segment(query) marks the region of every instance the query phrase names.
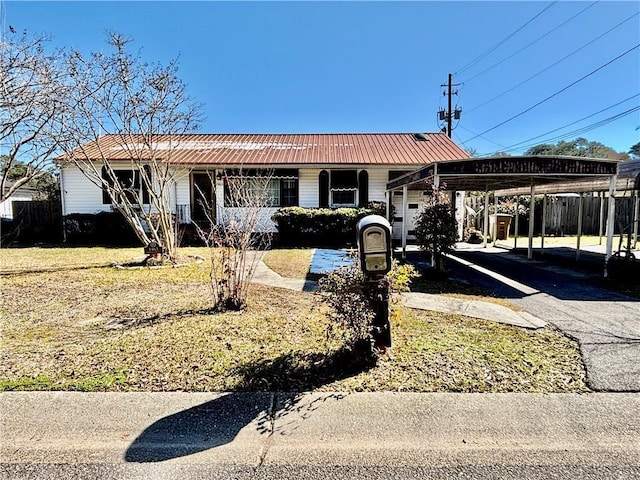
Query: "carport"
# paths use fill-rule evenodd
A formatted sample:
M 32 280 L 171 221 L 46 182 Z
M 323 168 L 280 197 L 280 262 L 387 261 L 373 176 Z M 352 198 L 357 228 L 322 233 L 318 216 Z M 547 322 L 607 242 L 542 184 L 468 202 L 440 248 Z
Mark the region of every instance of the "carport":
M 542 188 L 552 189 L 557 185 L 566 185 L 585 182 L 585 184 L 597 182 L 606 185 L 608 214 L 606 229 L 606 245 L 605 266 L 612 253 L 615 210 L 615 198 L 619 162 L 615 160 L 562 156 L 502 156 L 498 157 L 476 158 L 435 162 L 387 183 L 387 208 L 390 208 L 390 199 L 394 191 L 402 190 L 402 224 L 401 235 L 403 259 L 406 255 L 407 235 L 407 206 L 408 190 L 426 190 L 430 183 L 436 187 L 445 186 L 448 191 L 472 191 L 497 192 L 503 194 L 527 194 L 533 197 L 538 193 L 542 193 Z M 531 202 L 528 235 L 528 259 L 533 258 L 533 235 L 535 202 Z M 489 195 L 485 195 L 484 218 L 484 246 L 488 233 Z

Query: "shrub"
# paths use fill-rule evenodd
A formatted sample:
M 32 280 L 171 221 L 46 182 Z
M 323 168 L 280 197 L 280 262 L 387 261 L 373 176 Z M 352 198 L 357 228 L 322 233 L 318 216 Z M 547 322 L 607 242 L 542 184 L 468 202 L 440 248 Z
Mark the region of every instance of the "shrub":
M 318 292 L 330 308 L 329 316 L 335 322 L 330 324 L 328 334 L 332 333 L 334 326 L 340 326 L 346 347 L 358 355 L 375 361 L 377 352 L 374 346 L 374 329 L 373 322 L 375 314 L 375 307 L 372 303 L 372 295 L 384 295 L 386 290 L 387 295 L 407 291 L 411 280 L 418 275 L 413 266 L 409 264 L 399 265 L 397 261 L 393 261 L 391 272 L 379 282 L 368 281 L 360 269 L 360 263 L 356 260 L 353 264 L 339 268 L 320 280 Z
M 121 213 L 116 212 L 100 212 L 96 214 L 71 214 L 63 217 L 63 222 L 67 243 L 76 244 L 106 245 L 123 246 L 139 246 L 140 242 L 134 232 Z
M 430 200 L 416 218 L 416 224 L 415 233 L 416 239 L 422 250 L 431 252 L 433 261 L 432 264 L 435 270 L 439 272 L 444 271 L 444 254 L 450 252 L 458 238 L 458 233 L 457 222 L 451 206 L 442 191 L 434 188 Z
M 335 209 L 323 208 L 287 207 L 279 209 L 273 214 L 272 218 L 278 230 L 278 244 L 288 246 L 329 246 L 334 247 L 354 244 L 356 239 L 355 230 L 357 222 L 363 217 L 372 214 L 385 215 L 385 202 L 372 202 L 365 208 L 339 208 Z

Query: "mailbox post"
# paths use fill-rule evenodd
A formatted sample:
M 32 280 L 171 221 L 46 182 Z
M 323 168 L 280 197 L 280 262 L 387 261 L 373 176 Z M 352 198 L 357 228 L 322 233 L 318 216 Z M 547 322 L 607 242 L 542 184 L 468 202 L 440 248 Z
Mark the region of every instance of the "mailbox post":
M 391 335 L 389 317 L 389 285 L 384 276 L 391 270 L 392 261 L 391 246 L 391 225 L 384 217 L 377 215 L 369 215 L 359 221 L 356 228 L 357 238 L 361 269 L 367 279 L 367 293 L 375 313 L 373 322 L 375 346 L 382 351 L 391 346 Z

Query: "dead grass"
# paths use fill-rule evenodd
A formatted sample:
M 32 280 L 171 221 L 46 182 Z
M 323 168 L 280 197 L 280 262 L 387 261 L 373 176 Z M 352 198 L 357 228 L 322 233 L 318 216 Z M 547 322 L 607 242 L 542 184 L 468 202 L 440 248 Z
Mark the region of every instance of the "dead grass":
M 270 268 L 282 276 L 287 278 L 304 279 L 308 276 L 313 250 L 309 249 L 276 249 L 267 251 L 263 259 L 264 263 Z
M 287 390 L 364 391 L 496 391 L 553 392 L 587 391 L 577 345 L 552 329 L 532 332 L 459 316 L 404 310 L 396 312 L 392 321 L 394 348 L 373 367 L 354 363 L 337 338 L 326 339 L 327 319 L 315 295 L 253 285 L 246 313 L 208 314 L 209 296 L 207 263 L 178 268 L 125 270 L 109 267 L 3 275 L 0 309 L 0 331 L 2 342 L 0 357 L 0 390 L 171 391 Z M 99 262 L 105 251 L 84 252 L 86 262 Z M 31 269 L 28 257 L 37 252 L 26 248 L 25 257 L 13 263 Z M 114 251 L 113 257 L 129 259 L 132 251 Z M 48 265 L 64 263 L 53 255 Z M 67 249 L 60 249 L 60 255 L 67 255 Z M 23 254 L 14 248 L 13 255 Z

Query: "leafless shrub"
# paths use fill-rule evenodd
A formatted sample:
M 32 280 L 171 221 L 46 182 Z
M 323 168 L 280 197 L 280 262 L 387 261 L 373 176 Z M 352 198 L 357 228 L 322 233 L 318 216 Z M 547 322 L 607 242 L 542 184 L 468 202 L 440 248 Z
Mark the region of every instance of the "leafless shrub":
M 225 205 L 215 212 L 217 218 L 213 218 L 214 213 L 204 192 L 198 191 L 198 200 L 202 205 L 207 217 L 206 228 L 195 224 L 200 237 L 210 249 L 210 260 L 211 264 L 210 279 L 214 309 L 220 311 L 245 309 L 247 305 L 247 298 L 251 280 L 258 264 L 262 260 L 263 251 L 270 245 L 270 235 L 265 230 L 265 210 L 269 205 L 269 183 L 272 175 L 266 172 L 259 176 L 246 176 L 240 171 L 224 175 Z

